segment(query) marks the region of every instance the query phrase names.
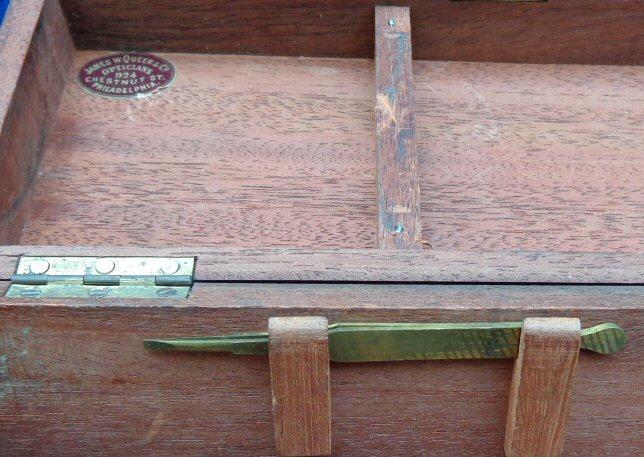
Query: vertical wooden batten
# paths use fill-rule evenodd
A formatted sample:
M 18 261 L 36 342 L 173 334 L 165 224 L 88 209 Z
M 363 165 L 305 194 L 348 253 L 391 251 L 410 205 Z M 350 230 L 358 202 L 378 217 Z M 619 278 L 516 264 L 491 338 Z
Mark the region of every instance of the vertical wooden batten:
M 522 330 L 518 357 L 515 364 L 511 388 L 505 438 L 505 452 L 507 457 L 562 457 L 566 422 L 568 418 L 573 383 L 579 352 L 581 336 L 581 327 L 579 319 L 569 318 L 526 318 Z
M 420 218 L 420 203 L 418 177 L 418 163 L 416 147 L 415 116 L 415 100 L 413 82 L 410 19 L 409 8 L 377 6 L 375 16 L 375 34 L 376 97 L 375 109 L 377 136 L 376 146 L 378 199 L 378 247 L 389 249 L 422 249 Z
M 330 373 L 327 319 L 323 317 L 292 317 L 280 318 L 269 318 L 269 352 L 273 405 L 275 434 L 277 451 L 280 456 L 312 456 L 329 455 L 331 450 Z

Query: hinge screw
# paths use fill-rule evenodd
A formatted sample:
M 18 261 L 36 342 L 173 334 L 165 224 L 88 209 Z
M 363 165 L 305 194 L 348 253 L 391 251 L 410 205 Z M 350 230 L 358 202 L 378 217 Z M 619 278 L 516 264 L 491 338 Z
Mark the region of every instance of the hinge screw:
M 175 274 L 179 270 L 180 266 L 178 262 L 174 260 L 170 260 L 167 262 L 161 267 L 161 271 L 165 274 L 170 275 Z
M 109 290 L 105 288 L 94 288 L 89 291 L 89 296 L 93 298 L 102 298 L 108 295 L 109 294 Z
M 177 293 L 176 289 L 170 288 L 161 288 L 163 289 L 159 289 L 156 291 L 156 295 L 160 297 L 169 297 L 174 295 Z
M 115 268 L 115 264 L 111 259 L 103 258 L 104 259 L 99 259 L 95 264 L 95 268 L 98 273 L 103 274 L 107 274 L 111 273 L 114 269 Z
M 36 274 L 37 275 L 46 273 L 49 270 L 50 266 L 49 262 L 43 259 L 39 259 L 35 260 L 29 264 L 29 270 L 32 274 Z
M 41 291 L 39 289 L 33 288 L 29 288 L 31 289 L 25 289 L 19 292 L 21 297 L 29 298 L 33 298 L 37 297 L 41 295 Z

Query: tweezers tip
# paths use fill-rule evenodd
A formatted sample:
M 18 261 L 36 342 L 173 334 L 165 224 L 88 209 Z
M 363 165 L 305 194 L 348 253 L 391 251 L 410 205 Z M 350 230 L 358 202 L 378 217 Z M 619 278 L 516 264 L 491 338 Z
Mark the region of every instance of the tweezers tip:
M 175 345 L 159 340 L 144 340 L 143 345 L 145 349 L 158 350 L 164 350 L 173 349 Z

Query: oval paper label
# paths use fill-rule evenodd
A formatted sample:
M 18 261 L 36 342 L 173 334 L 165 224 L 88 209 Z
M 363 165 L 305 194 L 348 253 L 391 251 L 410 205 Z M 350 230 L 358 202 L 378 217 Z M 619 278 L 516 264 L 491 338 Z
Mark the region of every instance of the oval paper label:
M 175 74 L 173 65 L 165 59 L 147 53 L 130 52 L 109 55 L 92 60 L 85 64 L 79 72 L 79 82 L 83 88 L 95 94 L 108 97 L 128 98 L 149 95 L 166 87 L 173 81 Z

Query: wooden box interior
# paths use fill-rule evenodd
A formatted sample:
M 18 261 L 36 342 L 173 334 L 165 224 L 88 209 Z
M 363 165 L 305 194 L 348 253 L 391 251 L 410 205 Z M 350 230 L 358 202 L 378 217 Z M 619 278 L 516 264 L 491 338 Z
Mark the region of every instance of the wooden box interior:
M 19 4 L 24 38 L 33 33 L 23 62 L 11 62 L 19 74 L 2 131 L 3 150 L 0 237 L 3 244 L 48 245 L 196 246 L 360 248 L 375 247 L 377 217 L 375 152 L 373 48 L 373 5 L 363 1 L 355 14 L 356 31 L 347 26 L 346 13 L 330 16 L 342 6 L 337 2 L 313 2 L 312 11 L 280 4 L 251 14 L 253 1 L 243 2 L 224 13 L 219 2 L 190 2 L 213 26 L 179 28 L 194 21 L 195 12 L 166 2 L 62 1 L 63 13 L 56 1 L 29 0 Z M 560 2 L 533 4 L 435 1 L 432 9 L 412 1 L 415 90 L 417 97 L 417 133 L 423 236 L 426 246 L 438 250 L 505 251 L 515 250 L 633 252 L 638 249 L 641 169 L 642 97 L 644 74 L 637 66 L 571 65 L 567 63 L 641 63 L 642 54 L 638 39 L 614 41 L 612 54 L 600 38 L 612 36 L 616 23 L 587 27 L 590 17 L 609 10 L 624 34 L 636 36 L 637 15 L 627 7 L 587 1 L 584 9 L 568 27 L 563 23 Z M 158 52 L 175 65 L 177 75 L 172 87 L 144 99 L 108 99 L 85 92 L 76 81 L 80 65 L 93 58 L 126 48 Z M 522 23 L 507 21 L 503 33 L 489 34 L 486 47 L 475 38 L 486 31 L 468 29 L 460 13 L 496 21 L 498 14 L 523 14 L 524 20 L 550 17 L 550 23 L 527 29 L 511 50 L 502 44 Z M 524 47 L 556 29 L 559 33 L 558 46 Z M 275 24 L 288 10 L 303 30 Z M 316 12 L 324 16 L 318 23 L 334 47 L 313 33 Z M 500 62 L 425 61 L 436 56 L 441 59 L 496 60 Z M 274 55 L 234 55 L 225 53 L 245 51 Z M 229 23 L 234 11 L 248 19 Z M 436 35 L 434 25 L 450 36 Z M 17 22 L 10 14 L 6 28 Z
M 531 316 L 578 316 L 586 327 L 610 321 L 623 325 L 631 342 L 615 358 L 585 354 L 580 360 L 566 442 L 567 457 L 637 455 L 641 451 L 642 391 L 644 316 L 642 312 L 642 146 L 644 110 L 644 1 L 552 0 L 541 2 L 418 0 L 387 2 L 411 6 L 417 138 L 424 251 L 375 249 L 377 224 L 374 34 L 374 0 L 13 0 L 0 33 L 0 296 L 10 284 L 20 256 L 196 256 L 193 290 L 188 299 L 90 299 L 0 298 L 0 434 L 4 452 L 16 455 L 275 455 L 269 364 L 265 358 L 227 355 L 150 353 L 141 343 L 148 338 L 207 335 L 264 330 L 269 316 L 320 315 L 332 322 L 453 322 L 518 321 Z M 334 455 L 377 456 L 402 455 L 501 456 L 513 360 L 493 360 L 334 364 L 331 377 Z M 106 99 L 85 92 L 76 81 L 80 65 L 97 56 L 128 50 L 151 51 L 173 62 L 178 76 L 171 87 L 145 99 Z

